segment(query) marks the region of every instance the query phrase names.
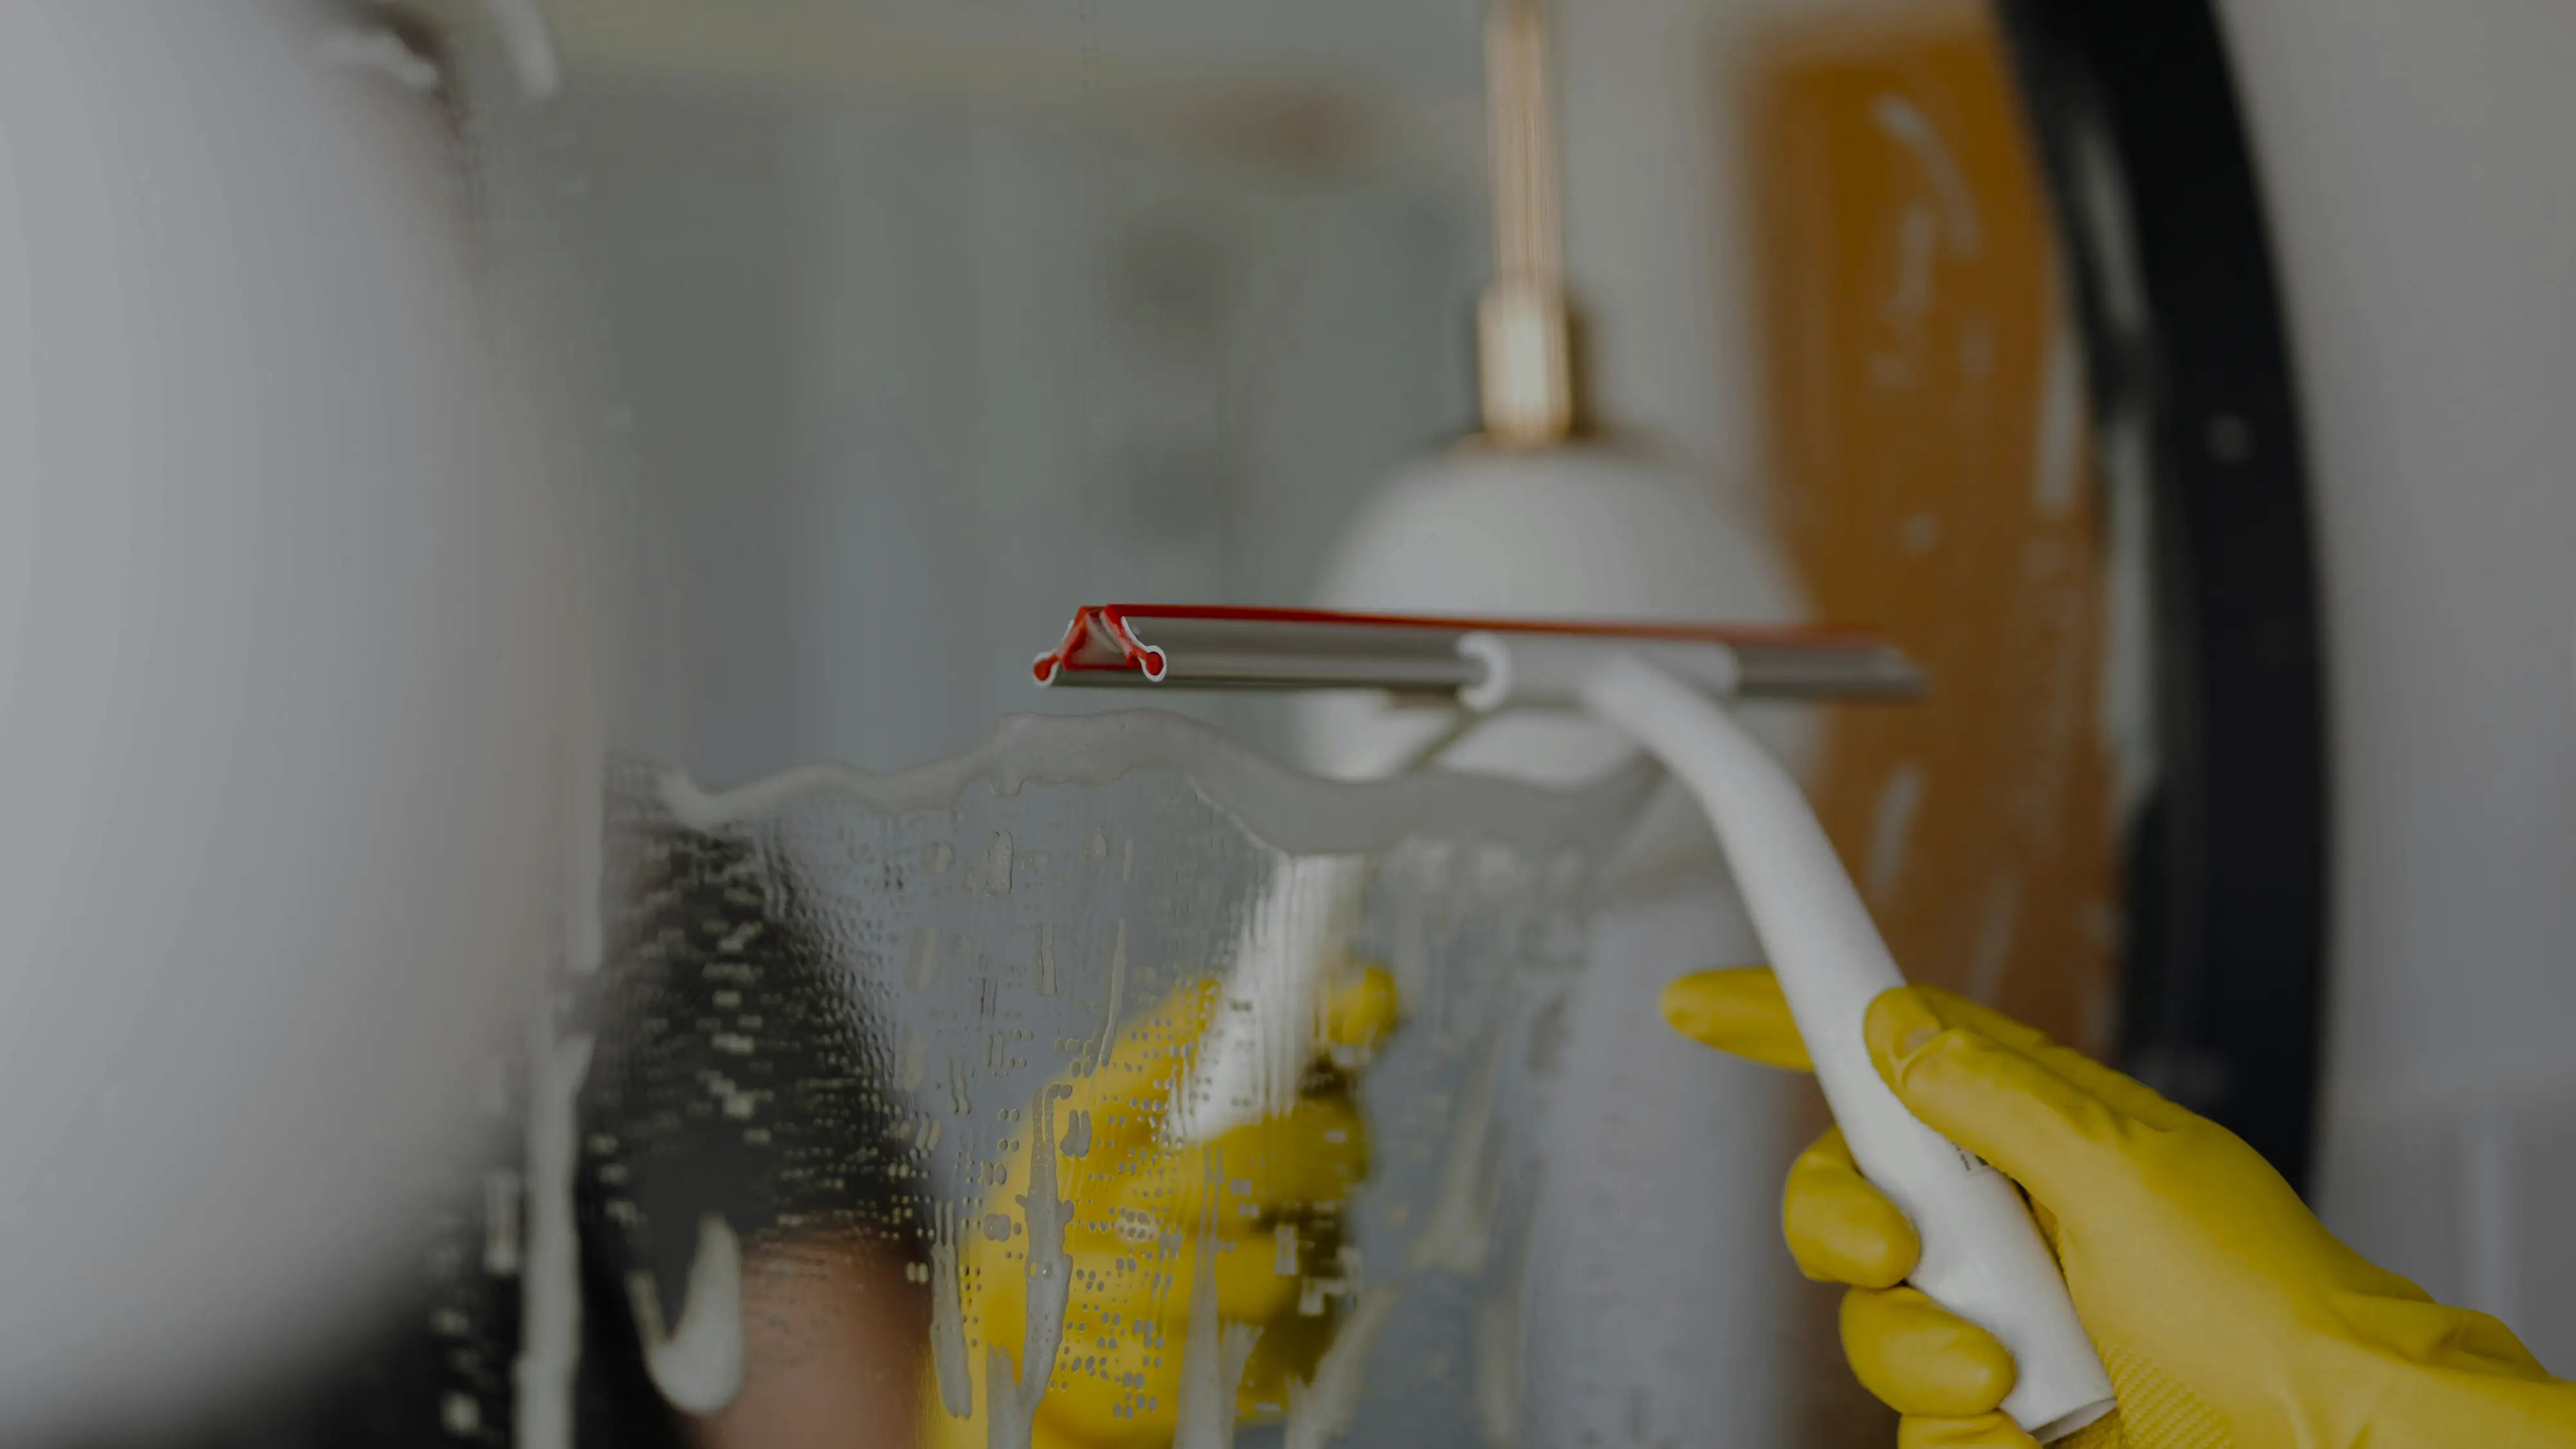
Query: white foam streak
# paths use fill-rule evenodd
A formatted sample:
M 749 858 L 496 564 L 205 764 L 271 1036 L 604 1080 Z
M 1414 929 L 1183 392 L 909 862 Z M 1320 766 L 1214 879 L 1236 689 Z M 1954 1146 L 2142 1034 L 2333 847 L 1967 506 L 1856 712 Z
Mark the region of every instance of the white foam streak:
M 1070 1203 L 1057 1197 L 1053 1100 L 1064 1089 L 1050 1084 L 1038 1089 L 1030 1104 L 1031 1145 L 1027 1192 L 1023 1198 L 1027 1236 L 1025 1276 L 1025 1327 L 1018 1377 L 1013 1379 L 1009 1354 L 998 1344 L 987 1345 L 987 1442 L 990 1449 L 1031 1449 L 1035 1413 L 1046 1392 L 1062 1338 L 1070 1294 L 1071 1259 L 1063 1244 Z
M 1301 1075 L 1313 1051 L 1321 989 L 1329 971 L 1341 961 L 1357 920 L 1366 859 L 1355 854 L 1283 858 L 1243 922 L 1225 996 L 1209 1026 L 1192 1078 L 1173 1099 L 1171 1123 L 1175 1136 L 1183 1142 L 1207 1142 L 1236 1127 L 1286 1112 L 1294 1103 Z
M 1283 1449 L 1320 1449 L 1347 1432 L 1353 1422 L 1365 1380 L 1366 1361 L 1398 1298 L 1392 1286 L 1377 1285 L 1361 1290 L 1353 1312 L 1319 1362 L 1312 1382 L 1292 1387 Z
M 1489 1248 L 1497 1183 L 1490 1150 L 1491 1124 L 1496 1095 L 1501 1047 L 1498 1042 L 1476 1069 L 1451 1132 L 1450 1146 L 1433 1210 L 1409 1253 L 1409 1265 L 1416 1270 L 1443 1270 L 1463 1275 L 1479 1271 Z
M 539 1013 L 528 1117 L 527 1222 L 520 1353 L 514 1365 L 514 1443 L 524 1449 L 572 1449 L 573 1401 L 580 1342 L 581 1309 L 575 1193 L 578 1096 L 592 1056 L 593 1038 L 573 1033 L 555 1041 Z
M 1232 1449 L 1236 1424 L 1236 1390 L 1261 1329 L 1253 1324 L 1220 1324 L 1212 1234 L 1202 1234 L 1196 1241 L 1189 1323 L 1183 1354 L 1175 1449 Z
M 968 1419 L 972 1412 L 972 1380 L 964 1337 L 956 1235 L 958 1230 L 955 1205 L 943 1202 L 939 1207 L 931 1249 L 932 1298 L 931 1347 L 942 1406 L 953 1419 Z
M 627 1279 L 629 1298 L 645 1350 L 649 1376 L 667 1401 L 683 1412 L 703 1417 L 723 1409 L 741 1391 L 745 1372 L 745 1348 L 742 1321 L 742 1264 L 739 1240 L 721 1215 L 710 1213 L 700 1220 L 698 1245 L 686 1283 L 682 1314 L 676 1329 L 666 1333 L 657 1289 L 650 1272 L 632 1272 Z

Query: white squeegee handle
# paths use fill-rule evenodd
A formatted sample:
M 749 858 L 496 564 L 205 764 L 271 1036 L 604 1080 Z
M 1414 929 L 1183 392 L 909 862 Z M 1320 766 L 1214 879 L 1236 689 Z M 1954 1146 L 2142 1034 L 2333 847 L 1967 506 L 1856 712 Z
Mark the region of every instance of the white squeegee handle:
M 1709 695 L 1727 695 L 1734 665 L 1723 645 L 1612 642 L 1479 634 L 1460 641 L 1460 654 L 1484 664 L 1484 679 L 1459 695 L 1471 710 L 1579 706 L 1634 737 L 1665 764 L 1701 803 L 1725 852 L 1833 1112 L 1861 1169 L 1912 1219 L 1923 1247 L 1911 1284 L 1992 1333 L 2013 1353 L 2019 1373 L 2002 1409 L 2044 1443 L 2074 1432 L 2113 1408 L 2111 1386 L 2026 1204 L 2010 1180 L 1917 1120 L 1876 1074 L 1864 1040 L 1862 1022 L 1873 999 L 1904 980 L 1803 793 L 1785 771 Z

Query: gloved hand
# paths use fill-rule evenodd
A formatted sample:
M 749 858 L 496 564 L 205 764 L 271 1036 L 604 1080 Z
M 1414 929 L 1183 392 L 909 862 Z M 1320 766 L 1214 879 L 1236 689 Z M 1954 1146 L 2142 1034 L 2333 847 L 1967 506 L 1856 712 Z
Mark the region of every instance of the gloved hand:
M 1211 980 L 1185 987 L 1119 1034 L 1102 1068 L 1068 1074 L 1043 1093 L 1054 1149 L 1051 1187 L 1034 1171 L 1040 1124 L 1023 1120 L 1018 1155 L 962 1233 L 956 1261 L 971 1383 L 926 1365 L 921 1443 L 941 1449 L 985 1449 L 991 1415 L 1015 1410 L 1003 1374 L 1027 1377 L 1023 1355 L 1031 1306 L 1041 1295 L 1028 1274 L 1033 1194 L 1059 1192 L 1069 1286 L 1052 1375 L 1034 1406 L 1032 1449 L 1157 1449 L 1174 1441 L 1184 1402 L 1183 1375 L 1213 1357 L 1219 1402 L 1248 1419 L 1278 1418 L 1294 1385 L 1311 1380 L 1334 1329 L 1333 1299 L 1318 1285 L 1341 1277 L 1339 1208 L 1369 1167 L 1365 1129 L 1351 1092 L 1354 1072 L 1395 1019 L 1395 988 L 1384 970 L 1355 967 L 1328 997 L 1315 1061 L 1292 1110 L 1189 1147 L 1166 1142 L 1161 1129 L 1190 1054 L 1198 1048 L 1222 986 Z M 970 1414 L 950 1412 L 971 1396 Z M 1009 1355 L 996 1371 L 992 1349 Z
M 2552 1379 L 2499 1321 L 2437 1304 L 2413 1284 L 2369 1264 L 2328 1233 L 2269 1164 L 2233 1134 L 2024 1026 L 1944 991 L 1913 986 L 1883 993 L 1870 1008 L 1865 1034 L 1880 1075 L 1916 1116 L 2021 1184 L 2063 1266 L 2074 1303 L 2114 1380 L 2118 1412 L 2061 1443 L 2086 1449 L 2352 1449 L 2356 1446 L 2576 1446 L 2576 1386 Z M 1840 1312 L 1844 1351 L 1861 1382 L 1900 1413 L 1903 1449 L 2025 1449 L 2034 1442 L 1995 1408 L 2013 1384 L 2013 1361 L 1995 1339 L 1902 1284 L 1919 1251 L 1912 1225 L 1860 1175 L 1839 1133 L 1830 1130 L 1792 1165 L 1784 1198 L 1783 1221 L 1792 1255 L 1808 1278 L 1851 1285 Z M 1754 1060 L 1803 1070 L 1809 1061 L 1769 971 L 1706 972 L 1672 983 L 1663 996 L 1665 1018 L 1685 1035 Z

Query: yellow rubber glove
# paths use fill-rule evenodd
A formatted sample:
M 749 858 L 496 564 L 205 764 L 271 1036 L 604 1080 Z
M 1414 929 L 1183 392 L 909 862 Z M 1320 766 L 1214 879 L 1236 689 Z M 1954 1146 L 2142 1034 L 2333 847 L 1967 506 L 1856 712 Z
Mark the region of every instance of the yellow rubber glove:
M 953 1257 L 935 1254 L 934 1274 L 956 1273 L 963 1343 L 924 1367 L 922 1444 L 942 1449 L 981 1449 L 1006 1442 L 1041 1449 L 1157 1449 L 1174 1441 L 1185 1401 L 1184 1370 L 1213 1361 L 1222 1405 L 1250 1421 L 1279 1418 L 1295 1385 L 1311 1381 L 1334 1328 L 1333 1287 L 1342 1276 L 1340 1206 L 1368 1171 L 1366 1132 L 1351 1091 L 1354 1072 L 1395 1019 L 1394 985 L 1383 969 L 1358 969 L 1330 996 L 1315 1062 L 1293 1109 L 1195 1146 L 1174 1147 L 1161 1132 L 1173 1093 L 1222 993 L 1214 980 L 1187 986 L 1119 1035 L 1102 1068 L 1059 1078 L 1024 1115 L 1008 1180 L 991 1188 Z M 1058 1192 L 1067 1283 L 1062 1332 L 1047 1382 L 1020 1389 L 1031 1302 L 1045 1312 L 1043 1280 L 1030 1275 L 1031 1197 Z M 1030 1436 L 987 1438 L 996 1405 L 1029 1415 Z M 1052 1142 L 1053 1184 L 1040 1181 L 1036 1152 Z
M 1887 991 L 1871 1005 L 1865 1034 L 1880 1074 L 1917 1117 L 2011 1176 L 2029 1196 L 2116 1388 L 2118 1412 L 2061 1443 L 2081 1449 L 2405 1449 L 2409 1446 L 2576 1446 L 2576 1385 L 2552 1379 L 2499 1321 L 2441 1305 L 2406 1280 L 2372 1266 L 2329 1234 L 2267 1162 L 2233 1134 L 2016 1022 L 1943 991 L 1917 987 Z M 1900 1413 L 1903 1449 L 2026 1449 L 2034 1441 L 1995 1409 L 2014 1381 L 2011 1357 L 1992 1337 L 1901 1284 L 1919 1251 L 1911 1224 L 1859 1174 L 1838 1132 L 1828 1132 L 1791 1167 L 1782 1216 L 1792 1255 L 1809 1278 L 1851 1285 L 1840 1314 L 1844 1350 L 1861 1382 Z M 1665 1018 L 1686 1035 L 1753 1060 L 1804 1070 L 1809 1062 L 1769 971 L 1706 972 L 1673 983 L 1662 997 Z

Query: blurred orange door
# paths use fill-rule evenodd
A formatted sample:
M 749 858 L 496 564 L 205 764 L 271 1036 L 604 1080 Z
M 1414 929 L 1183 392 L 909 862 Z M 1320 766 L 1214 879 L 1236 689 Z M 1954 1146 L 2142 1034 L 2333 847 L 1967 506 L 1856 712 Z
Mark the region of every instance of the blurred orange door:
M 1995 31 L 1980 5 L 1911 6 L 1886 19 L 1784 30 L 1768 39 L 1752 81 L 1754 218 L 1771 452 L 1785 530 L 1823 617 L 1882 628 L 1928 667 L 1933 693 L 1914 708 L 1842 710 L 1834 720 L 1817 803 L 1909 973 L 1998 1004 L 2088 1048 L 2104 1047 L 2115 978 L 2117 847 L 2104 711 L 2105 567 L 2078 357 L 2040 187 Z
M 1908 974 L 1986 1000 L 2096 1053 L 2108 1046 L 2116 988 L 2119 864 L 2113 759 L 2105 726 L 2106 558 L 2079 362 L 2043 196 L 1994 24 L 1982 5 L 1945 2 L 1771 30 L 1750 53 L 1750 207 L 1770 454 L 1781 523 L 1823 618 L 1883 629 L 1927 666 L 1933 692 L 1920 706 L 1838 711 L 1814 795 L 1826 824 Z M 1812 1367 L 1800 1440 L 1813 1447 L 1891 1443 L 1892 1424 L 1840 1366 L 1830 1295 L 1818 1293 L 1798 1329 Z

